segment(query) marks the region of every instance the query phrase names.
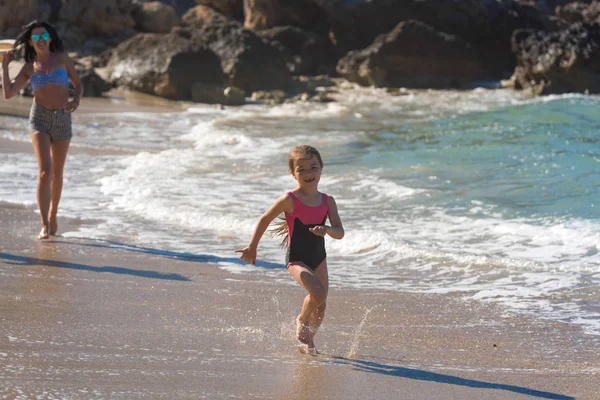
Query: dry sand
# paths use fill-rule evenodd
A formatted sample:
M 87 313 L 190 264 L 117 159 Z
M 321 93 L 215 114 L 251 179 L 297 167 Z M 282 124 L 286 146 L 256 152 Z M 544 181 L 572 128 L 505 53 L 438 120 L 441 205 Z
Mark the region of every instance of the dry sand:
M 42 243 L 34 238 L 39 229 L 37 213 L 33 209 L 0 205 L 0 398 L 60 398 L 77 399 L 120 398 L 165 398 L 384 399 L 600 399 L 599 337 L 583 334 L 578 327 L 509 314 L 499 306 L 472 301 L 461 295 L 415 294 L 382 291 L 341 289 L 338 282 L 332 282 L 326 320 L 315 341 L 322 354 L 315 356 L 300 354 L 294 336 L 294 322 L 304 294 L 295 284 L 276 284 L 254 274 L 230 275 L 211 263 L 219 259 L 202 253 L 183 254 L 119 243 L 60 237 Z M 61 231 L 73 231 L 77 222 L 60 219 Z M 21 144 L 11 148 L 1 141 L 3 151 L 28 151 Z M 95 100 L 101 107 L 111 107 L 111 101 Z

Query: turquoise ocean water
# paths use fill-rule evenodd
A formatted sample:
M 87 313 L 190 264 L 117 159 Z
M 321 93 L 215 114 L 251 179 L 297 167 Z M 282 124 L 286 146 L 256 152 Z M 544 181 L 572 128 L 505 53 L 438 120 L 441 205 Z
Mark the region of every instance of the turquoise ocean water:
M 302 142 L 319 148 L 326 164 L 320 188 L 335 197 L 348 235 L 341 241 L 327 240 L 332 285 L 433 293 L 459 292 L 472 299 L 500 303 L 509 312 L 528 314 L 579 326 L 589 334 L 600 335 L 600 122 L 598 97 L 567 95 L 534 99 L 507 91 L 479 89 L 466 92 L 431 91 L 394 97 L 379 89 L 346 88 L 336 95 L 337 102 L 325 104 L 300 103 L 277 106 L 251 105 L 223 110 L 198 105 L 181 112 L 76 115 L 74 149 L 69 158 L 62 212 L 76 221 L 77 230 L 63 233 L 67 236 L 108 239 L 116 246 L 134 246 L 209 260 L 236 274 L 259 274 L 264 278 L 290 282 L 283 265 L 284 255 L 276 240 L 265 236 L 259 250 L 259 268 L 252 268 L 237 262 L 232 251 L 245 245 L 259 216 L 280 195 L 294 186 L 293 178 L 285 171 L 288 148 Z M 36 165 L 32 153 L 0 153 L 0 202 L 35 209 Z M 27 142 L 25 119 L 5 116 L 0 117 L 0 138 Z

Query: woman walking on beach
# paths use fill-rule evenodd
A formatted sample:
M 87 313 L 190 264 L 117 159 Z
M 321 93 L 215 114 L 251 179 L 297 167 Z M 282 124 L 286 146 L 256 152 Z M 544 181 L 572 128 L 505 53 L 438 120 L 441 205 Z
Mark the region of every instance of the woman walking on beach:
M 324 238 L 326 234 L 335 239 L 343 239 L 344 231 L 334 198 L 318 191 L 318 184 L 320 180 L 323 164 L 320 154 L 314 147 L 302 145 L 292 148 L 288 156 L 289 171 L 297 182 L 296 188 L 279 197 L 258 221 L 250 242 L 247 247 L 236 251 L 241 254 L 241 258 L 247 262 L 255 264 L 257 256 L 257 248 L 260 240 L 270 224 L 281 213 L 285 213 L 285 220 L 277 230 L 284 238 L 283 243 L 287 243 L 286 267 L 292 276 L 308 293 L 304 300 L 301 311 L 296 319 L 297 339 L 310 350 L 314 350 L 314 337 L 324 318 L 329 284 Z M 324 225 L 328 218 L 331 225 Z
M 30 112 L 29 123 L 31 138 L 37 160 L 39 171 L 37 186 L 37 199 L 42 226 L 38 239 L 46 239 L 57 233 L 57 213 L 63 187 L 63 171 L 72 134 L 71 125 L 71 113 L 77 109 L 83 93 L 83 89 L 73 63 L 63 48 L 63 44 L 56 31 L 50 24 L 44 21 L 33 21 L 24 28 L 15 41 L 12 51 L 6 54 L 2 62 L 2 87 L 5 100 L 14 97 L 30 80 L 34 94 L 33 104 Z M 21 51 L 26 62 L 14 79 L 10 79 L 8 66 L 14 59 L 15 51 Z M 74 99 L 69 101 L 69 80 L 74 84 Z

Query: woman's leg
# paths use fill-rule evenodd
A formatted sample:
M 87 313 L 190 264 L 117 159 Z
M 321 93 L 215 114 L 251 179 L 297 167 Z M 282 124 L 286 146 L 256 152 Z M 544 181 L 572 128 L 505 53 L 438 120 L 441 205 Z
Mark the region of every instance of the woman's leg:
M 58 229 L 57 218 L 58 206 L 61 198 L 63 183 L 63 173 L 67 155 L 71 139 L 52 142 L 50 150 L 52 162 L 53 171 L 51 183 L 51 201 L 49 211 L 49 216 L 50 234 L 55 235 Z
M 49 211 L 51 199 L 51 186 L 52 164 L 52 160 L 50 152 L 51 143 L 49 135 L 37 131 L 30 134 L 38 165 L 37 198 L 41 221 L 42 229 L 38 237 L 40 239 L 48 239 L 50 230 L 49 225 Z
M 316 273 L 307 267 L 302 263 L 296 263 L 288 265 L 288 270 L 294 278 L 308 293 L 304 300 L 301 312 L 297 318 L 297 337 L 300 342 L 311 345 L 312 343 L 309 326 L 311 314 L 320 306 L 325 303 L 327 295 L 327 288 Z

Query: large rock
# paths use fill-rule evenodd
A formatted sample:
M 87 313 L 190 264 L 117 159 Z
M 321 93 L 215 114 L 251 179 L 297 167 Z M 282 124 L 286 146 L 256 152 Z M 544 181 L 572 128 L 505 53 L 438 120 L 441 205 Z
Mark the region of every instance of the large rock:
M 413 19 L 425 22 L 441 32 L 456 35 L 470 43 L 480 58 L 489 68 L 489 74 L 494 76 L 510 74 L 516 63 L 510 47 L 510 37 L 516 28 L 531 28 L 551 31 L 555 29 L 554 12 L 553 6 L 561 1 L 537 0 L 404 0 L 363 0 L 343 1 L 313 0 L 327 10 L 331 23 L 330 38 L 345 53 L 350 50 L 362 49 L 371 44 L 376 37 L 393 29 L 399 22 Z
M 0 34 L 9 37 L 15 37 L 21 30 L 22 26 L 35 19 L 49 19 L 51 12 L 51 5 L 44 0 L 12 0 L 8 1 L 0 1 Z
M 313 1 L 309 0 L 297 0 L 293 1 L 285 0 L 244 0 L 244 9 L 245 21 L 244 26 L 248 29 L 256 31 L 281 26 L 289 25 L 299 27 L 311 31 L 326 34 L 329 28 L 329 16 L 327 11 L 322 7 Z
M 241 21 L 243 21 L 244 17 L 244 0 L 195 0 L 197 4 L 209 7 L 231 18 Z
M 255 32 L 257 35 L 267 40 L 274 46 L 281 51 L 285 58 L 290 72 L 294 75 L 307 75 L 330 74 L 334 72 L 337 59 L 337 51 L 331 42 L 327 37 L 292 26 L 285 26 L 267 29 Z
M 194 0 L 157 0 L 162 3 L 166 5 L 171 6 L 176 12 L 179 17 L 180 17 L 191 8 L 195 6 L 196 2 Z M 131 0 L 135 7 L 136 6 L 143 5 L 143 3 L 158 1 L 156 0 Z
M 582 22 L 592 22 L 600 20 L 600 1 L 595 1 L 590 4 L 578 1 L 576 2 L 572 2 L 556 8 L 556 14 L 560 21 L 562 26 L 567 27 L 573 23 Z
M 134 6 L 131 0 L 62 0 L 62 5 L 59 16 L 63 21 L 70 25 L 77 26 L 85 35 L 110 36 L 118 35 L 123 31 L 134 27 L 135 23 L 131 14 Z
M 78 69 L 78 74 L 83 87 L 83 93 L 84 97 L 101 97 L 105 92 L 109 91 L 112 87 L 109 83 L 104 80 L 92 69 Z
M 139 33 L 133 29 L 127 29 L 121 30 L 118 34 L 109 36 L 99 35 L 89 35 L 84 32 L 81 27 L 72 25 L 62 20 L 54 25 L 63 42 L 65 49 L 69 52 L 74 52 L 80 57 L 86 56 L 92 54 L 98 54 L 110 48 L 116 47 L 120 43 Z
M 511 79 L 511 83 L 518 89 L 531 89 L 538 93 L 548 94 L 553 93 L 579 92 L 600 93 L 600 22 L 592 23 L 576 23 L 564 31 L 551 33 L 529 30 L 516 30 L 512 39 L 512 45 L 518 61 L 518 65 Z
M 58 21 L 59 16 L 61 7 L 62 7 L 62 0 L 45 0 L 46 4 L 45 7 L 49 7 L 50 11 L 48 16 L 44 18 L 37 18 L 39 19 L 43 19 L 47 20 L 52 23 L 54 23 Z
M 547 1 L 505 0 L 501 1 L 479 0 L 362 0 L 333 2 L 325 0 L 317 1 L 327 8 L 332 20 L 332 35 L 342 48 L 355 49 L 364 47 L 380 34 L 389 31 L 401 21 L 413 19 L 422 21 L 441 31 L 462 36 L 466 41 L 481 35 L 485 37 L 505 33 L 508 29 L 510 35 L 513 28 L 524 27 L 547 29 L 551 23 L 550 18 L 554 11 Z
M 404 87 L 469 88 L 473 80 L 479 78 L 482 72 L 479 61 L 469 44 L 457 36 L 437 32 L 430 26 L 419 21 L 411 20 L 399 23 L 390 33 L 380 36 L 366 49 L 350 52 L 338 62 L 337 70 L 340 75 L 351 81 L 362 85 Z
M 183 16 L 181 22 L 183 26 L 189 26 L 201 30 L 206 26 L 212 24 L 228 24 L 230 20 L 227 16 L 210 7 L 202 5 L 199 5 L 188 10 Z
M 228 77 L 229 85 L 250 92 L 263 89 L 279 89 L 289 87 L 292 83 L 291 76 L 288 70 L 283 55 L 275 48 L 263 40 L 254 33 L 244 28 L 240 23 L 204 6 L 199 6 L 185 14 L 182 19 L 184 24 L 194 28 L 195 36 L 206 43 L 213 52 L 220 58 L 223 71 Z
M 117 85 L 124 86 L 133 90 L 179 100 L 187 100 L 191 99 L 193 85 L 197 82 L 205 82 L 225 84 L 226 78 L 223 73 L 220 60 L 208 47 L 205 42 L 195 39 L 191 30 L 176 28 L 166 35 L 154 34 L 140 34 L 119 45 L 113 52 L 107 67 L 112 82 Z
M 144 3 L 134 10 L 132 14 L 135 22 L 135 28 L 140 31 L 151 33 L 168 33 L 175 26 L 179 24 L 180 20 L 174 7 L 158 1 Z

